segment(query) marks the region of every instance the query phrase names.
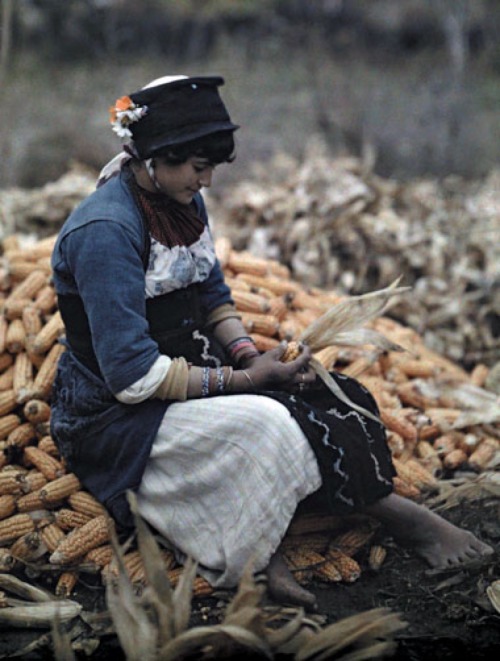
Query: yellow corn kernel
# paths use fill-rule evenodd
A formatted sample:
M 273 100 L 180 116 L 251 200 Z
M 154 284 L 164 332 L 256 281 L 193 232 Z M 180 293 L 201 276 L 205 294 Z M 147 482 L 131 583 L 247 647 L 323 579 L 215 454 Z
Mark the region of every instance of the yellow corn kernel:
M 8 543 L 12 542 L 27 533 L 35 531 L 35 524 L 32 518 L 28 514 L 22 513 L 18 513 L 0 521 L 0 545 L 4 545 Z
M 0 496 L 0 520 L 7 518 L 16 512 L 16 500 L 13 494 L 5 494 Z
M 66 536 L 64 532 L 56 523 L 52 522 L 42 528 L 41 528 L 40 532 L 42 540 L 45 545 L 50 553 L 54 552 L 59 544 Z
M 7 439 L 7 447 L 15 447 L 19 449 L 24 448 L 36 438 L 36 431 L 33 425 L 28 422 L 26 422 L 19 425 L 8 434 Z
M 90 521 L 92 517 L 68 508 L 60 508 L 55 513 L 55 517 L 56 523 L 60 526 L 63 531 L 69 531 L 75 528 L 81 527 Z
M 329 548 L 326 554 L 326 560 L 333 563 L 340 574 L 343 581 L 350 583 L 355 581 L 361 576 L 361 569 L 359 564 L 355 559 L 335 548 Z
M 90 549 L 95 548 L 109 541 L 110 536 L 109 532 L 107 515 L 101 515 L 92 519 L 81 527 L 75 529 L 60 543 L 55 552 L 50 555 L 49 560 L 51 564 L 68 564 L 84 556 Z
M 296 359 L 300 354 L 302 350 L 302 346 L 300 342 L 294 341 L 289 341 L 285 350 L 285 351 L 281 357 L 280 360 L 285 363 L 290 362 Z
M 368 562 L 369 568 L 373 571 L 378 571 L 381 567 L 387 555 L 387 550 L 383 546 L 379 545 L 373 545 L 370 549 L 369 553 Z
M 60 461 L 51 456 L 43 450 L 36 446 L 29 446 L 24 448 L 23 455 L 25 462 L 29 465 L 35 466 L 44 476 L 47 480 L 51 481 L 63 476 L 66 471 Z
M 64 324 L 59 310 L 57 310 L 44 325 L 33 340 L 33 344 L 32 346 L 34 353 L 41 354 L 48 352 L 57 340 L 64 332 Z
M 9 353 L 14 354 L 20 353 L 20 352 L 25 350 L 26 335 L 25 333 L 24 326 L 21 319 L 17 318 L 10 321 L 6 337 L 6 348 Z
M 79 573 L 76 571 L 63 571 L 60 575 L 57 581 L 55 589 L 55 594 L 57 597 L 66 598 L 70 597 L 78 581 L 79 577 Z
M 47 483 L 41 490 L 41 499 L 48 505 L 56 503 L 66 498 L 71 494 L 81 489 L 82 485 L 74 473 L 69 473 Z
M 106 510 L 102 504 L 92 495 L 85 491 L 78 491 L 69 495 L 68 500 L 71 507 L 76 511 L 81 512 L 93 518 L 101 515 L 106 514 Z
M 57 368 L 57 365 L 60 357 L 65 350 L 65 345 L 56 342 L 51 348 L 45 358 L 34 380 L 33 389 L 33 398 L 45 400 L 49 398 L 51 391 Z

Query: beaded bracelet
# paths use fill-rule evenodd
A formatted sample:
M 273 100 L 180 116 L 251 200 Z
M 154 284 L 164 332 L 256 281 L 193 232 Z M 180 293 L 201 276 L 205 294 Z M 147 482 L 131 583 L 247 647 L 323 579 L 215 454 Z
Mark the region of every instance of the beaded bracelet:
M 202 380 L 201 397 L 205 397 L 209 396 L 209 394 L 210 368 L 208 367 L 204 367 L 202 373 Z

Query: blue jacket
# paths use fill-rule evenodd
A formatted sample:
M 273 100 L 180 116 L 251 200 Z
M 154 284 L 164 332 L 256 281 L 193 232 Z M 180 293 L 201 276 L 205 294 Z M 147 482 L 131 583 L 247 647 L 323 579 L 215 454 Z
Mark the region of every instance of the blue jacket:
M 158 427 L 170 402 L 153 399 L 130 406 L 120 402 L 113 396 L 146 374 L 160 354 L 158 345 L 151 336 L 146 312 L 144 260 L 148 245 L 147 233 L 123 173 L 95 191 L 74 210 L 61 229 L 52 256 L 53 279 L 57 295 L 75 294 L 81 297 L 90 326 L 93 347 L 102 375 L 97 375 L 80 362 L 69 347 L 60 360 L 52 394 L 51 432 L 70 468 L 93 494 L 106 505 L 118 522 L 126 526 L 131 522 L 125 496 L 126 490 L 138 488 Z M 217 261 L 208 279 L 199 284 L 200 301 L 203 314 L 232 301 L 229 288 L 225 284 L 220 266 Z M 201 217 L 207 225 L 208 219 L 202 198 L 198 194 L 195 200 Z

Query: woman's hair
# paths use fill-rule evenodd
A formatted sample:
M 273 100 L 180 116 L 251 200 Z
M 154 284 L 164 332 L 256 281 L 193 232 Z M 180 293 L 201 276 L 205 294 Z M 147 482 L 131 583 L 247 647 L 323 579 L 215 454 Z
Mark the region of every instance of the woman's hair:
M 233 131 L 224 130 L 207 135 L 197 139 L 176 145 L 172 145 L 158 150 L 154 152 L 153 157 L 159 157 L 163 159 L 170 165 L 179 165 L 187 161 L 189 158 L 194 156 L 206 159 L 212 164 L 216 165 L 225 162 L 231 163 L 235 157 L 235 144 Z

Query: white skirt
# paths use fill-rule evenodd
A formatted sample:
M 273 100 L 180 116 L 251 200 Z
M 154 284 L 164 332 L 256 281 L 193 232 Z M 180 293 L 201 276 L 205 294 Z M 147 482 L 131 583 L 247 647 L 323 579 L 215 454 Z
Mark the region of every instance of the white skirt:
M 321 479 L 315 455 L 299 426 L 284 406 L 264 396 L 246 394 L 191 400 L 172 404 L 167 410 L 155 440 L 137 496 L 140 514 L 174 547 L 179 563 L 192 556 L 199 564 L 199 571 L 213 586 L 230 588 L 237 585 L 247 564 L 251 560 L 255 571 L 263 571 L 279 546 L 300 501 L 320 487 Z

